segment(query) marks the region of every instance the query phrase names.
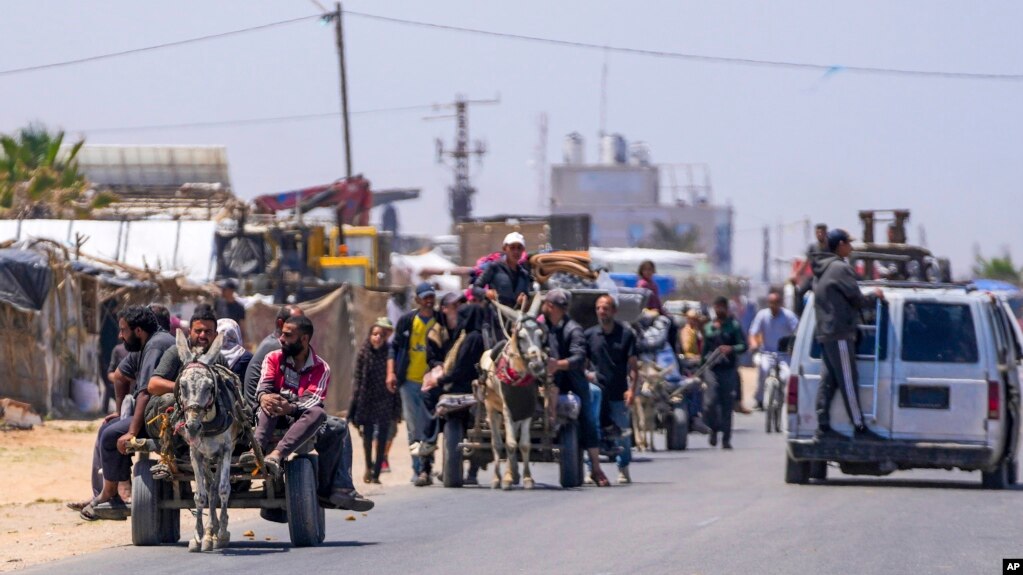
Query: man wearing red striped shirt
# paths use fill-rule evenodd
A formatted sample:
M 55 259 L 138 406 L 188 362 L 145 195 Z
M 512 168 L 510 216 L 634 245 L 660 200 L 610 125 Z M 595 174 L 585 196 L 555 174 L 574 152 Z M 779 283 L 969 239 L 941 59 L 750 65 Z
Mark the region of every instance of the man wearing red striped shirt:
M 265 459 L 268 471 L 279 474 L 281 464 L 292 452 L 314 436 L 325 421 L 326 415 L 323 405 L 331 375 L 330 368 L 324 360 L 316 355 L 310 344 L 314 329 L 312 322 L 304 316 L 294 316 L 285 320 L 280 338 L 281 349 L 268 353 L 264 359 L 256 395 L 259 408 L 255 433 L 255 439 L 265 451 L 269 448 L 273 432 L 280 422 L 287 425 L 287 432 Z

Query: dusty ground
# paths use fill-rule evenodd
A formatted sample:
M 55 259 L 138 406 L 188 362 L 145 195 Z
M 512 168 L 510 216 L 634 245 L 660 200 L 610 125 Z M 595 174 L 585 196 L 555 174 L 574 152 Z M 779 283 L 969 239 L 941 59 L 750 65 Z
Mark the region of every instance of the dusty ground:
M 88 522 L 80 519 L 77 513 L 66 508 L 64 502 L 88 498 L 91 494 L 89 477 L 93 445 L 100 420 L 90 421 L 50 421 L 29 431 L 0 431 L 0 469 L 7 480 L 0 492 L 0 572 L 12 571 L 32 565 L 111 547 L 130 545 L 130 523 L 113 521 Z M 353 433 L 354 460 L 353 473 L 358 490 L 371 498 L 389 490 L 410 488 L 410 459 L 404 446 L 405 431 L 402 425 L 398 431 L 398 440 L 389 454 L 394 472 L 382 475 L 383 485 L 365 485 L 361 480 L 364 470 L 361 441 L 357 433 Z M 745 405 L 751 406 L 756 377 L 754 370 L 743 368 L 742 374 Z M 258 518 L 258 510 L 231 510 L 232 521 Z M 183 537 L 193 523 L 182 516 Z

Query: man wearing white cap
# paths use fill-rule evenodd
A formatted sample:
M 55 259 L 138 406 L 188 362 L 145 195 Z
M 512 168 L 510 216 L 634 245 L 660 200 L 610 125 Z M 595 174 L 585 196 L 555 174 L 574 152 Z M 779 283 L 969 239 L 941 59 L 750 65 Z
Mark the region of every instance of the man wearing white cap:
M 523 257 L 525 253 L 525 244 L 523 235 L 518 232 L 510 232 L 504 239 L 502 251 L 505 255 L 504 259 L 492 263 L 474 282 L 475 287 L 486 289 L 487 299 L 496 300 L 502 304 L 511 307 L 521 307 L 531 293 L 531 271 Z

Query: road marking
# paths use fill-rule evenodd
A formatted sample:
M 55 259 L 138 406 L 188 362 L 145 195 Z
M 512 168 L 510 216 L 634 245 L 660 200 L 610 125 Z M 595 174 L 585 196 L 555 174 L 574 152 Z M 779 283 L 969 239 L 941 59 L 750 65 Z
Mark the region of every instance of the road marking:
M 712 524 L 716 522 L 721 518 L 717 516 L 711 518 L 701 522 L 697 524 L 697 527 L 705 527 Z

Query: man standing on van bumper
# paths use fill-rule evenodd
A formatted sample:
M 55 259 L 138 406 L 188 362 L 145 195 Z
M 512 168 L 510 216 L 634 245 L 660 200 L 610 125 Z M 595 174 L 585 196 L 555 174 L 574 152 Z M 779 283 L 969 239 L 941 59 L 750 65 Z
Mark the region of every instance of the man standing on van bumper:
M 881 440 L 885 439 L 867 428 L 858 397 L 856 362 L 856 341 L 859 310 L 873 305 L 876 297 L 883 299 L 883 292 L 878 288 L 872 296 L 863 296 L 853 270 L 846 260 L 852 250 L 851 237 L 843 229 L 834 229 L 827 234 L 828 252 L 815 254 L 812 264 L 814 279 L 814 302 L 816 318 L 816 337 L 822 348 L 822 364 L 821 382 L 817 396 L 818 438 L 830 437 L 845 438 L 830 428 L 830 408 L 836 389 L 841 393 L 845 408 L 854 427 L 856 439 Z

